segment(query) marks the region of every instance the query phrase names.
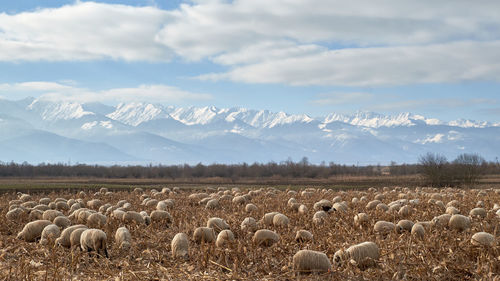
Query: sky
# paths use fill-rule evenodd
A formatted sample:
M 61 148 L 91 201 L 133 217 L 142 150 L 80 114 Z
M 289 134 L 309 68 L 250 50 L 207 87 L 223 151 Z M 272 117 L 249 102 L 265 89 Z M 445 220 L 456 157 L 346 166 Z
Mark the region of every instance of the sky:
M 28 97 L 112 104 L 140 101 L 179 106 L 194 106 L 241 107 L 308 114 L 313 117 L 323 116 L 329 113 L 353 113 L 357 111 L 371 111 L 387 114 L 409 112 L 443 120 L 468 119 L 498 122 L 500 117 L 500 1 L 441 0 L 384 0 L 380 1 L 296 0 L 130 0 L 94 1 L 52 0 L 2 1 L 0 8 L 0 98 L 16 100 Z

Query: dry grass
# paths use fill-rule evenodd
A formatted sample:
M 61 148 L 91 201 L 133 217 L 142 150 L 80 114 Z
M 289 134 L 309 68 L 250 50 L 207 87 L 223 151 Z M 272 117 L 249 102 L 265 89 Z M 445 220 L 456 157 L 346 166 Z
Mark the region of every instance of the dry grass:
M 292 280 L 299 278 L 310 280 L 487 280 L 499 280 L 500 271 L 499 248 L 484 249 L 470 245 L 470 238 L 475 232 L 484 231 L 497 235 L 500 219 L 491 211 L 484 220 L 474 220 L 471 229 L 463 233 L 448 230 L 426 229 L 425 241 L 415 240 L 409 233 L 391 234 L 385 238 L 377 237 L 371 227 L 360 231 L 353 223 L 353 216 L 359 212 L 368 212 L 372 218 L 371 226 L 378 220 L 399 221 L 398 215 L 365 210 L 366 203 L 357 205 L 350 204 L 352 197 L 360 197 L 362 191 L 350 191 L 343 194 L 336 192 L 325 194 L 318 190 L 312 198 L 303 198 L 299 195 L 295 196 L 298 202 L 306 204 L 310 214 L 304 216 L 287 209 L 287 200 L 291 197 L 284 192 L 278 192 L 274 195 L 263 193 L 252 198 L 252 203 L 259 207 L 259 212 L 247 215 L 242 205 L 234 205 L 229 201 L 221 201 L 221 210 L 207 210 L 202 206 L 188 204 L 187 197 L 193 190 L 172 194 L 162 194 L 159 199 L 173 198 L 176 203 L 176 208 L 169 210 L 175 222 L 168 228 L 158 225 L 140 226 L 128 225 L 133 241 L 131 252 L 120 252 L 113 240 L 115 229 L 124 224 L 111 218 L 104 229 L 108 236 L 110 259 L 90 257 L 76 249 L 72 250 L 64 248 L 28 243 L 16 239 L 16 235 L 27 221 L 23 218 L 15 222 L 6 221 L 5 215 L 8 209 L 8 201 L 18 197 L 13 193 L 2 194 L 0 204 L 0 280 L 7 280 L 258 280 Z M 375 241 L 381 249 L 381 256 L 376 267 L 362 271 L 351 264 L 335 268 L 329 273 L 296 277 L 291 266 L 292 257 L 299 249 L 310 249 L 324 252 L 331 260 L 336 250 L 364 241 Z M 209 217 L 221 217 L 227 221 L 236 237 L 236 242 L 228 249 L 216 249 L 214 245 L 199 245 L 190 240 L 189 260 L 171 259 L 170 242 L 176 233 L 184 232 L 191 238 L 195 227 L 204 226 Z M 240 224 L 246 216 L 251 216 L 258 220 L 267 212 L 279 211 L 290 218 L 289 228 L 280 229 L 268 227 L 281 235 L 280 242 L 268 248 L 260 248 L 252 245 L 251 236 L 240 231 Z M 321 199 L 331 199 L 340 194 L 350 207 L 347 213 L 332 213 L 323 226 L 312 225 L 313 204 Z M 468 190 L 462 199 L 458 194 L 462 190 L 457 190 L 442 201 L 446 202 L 456 199 L 461 202 L 460 211 L 466 215 L 475 205 L 478 200 L 483 200 L 488 211 L 495 203 L 500 203 L 500 195 L 490 190 L 486 196 L 476 198 L 477 191 Z M 444 212 L 436 206 L 427 203 L 428 197 L 422 194 L 416 195 L 422 201 L 408 219 L 415 221 L 428 221 Z M 138 194 L 121 191 L 110 196 L 100 195 L 96 197 L 113 204 L 122 199 L 131 202 L 135 211 L 145 210 L 149 212 L 154 209 L 139 205 L 143 201 Z M 295 234 L 298 229 L 308 229 L 314 236 L 314 242 L 301 244 L 294 241 Z M 40 193 L 32 196 L 37 202 L 40 197 L 56 197 L 76 198 L 76 193 L 62 191 L 46 194 Z M 387 203 L 397 199 L 398 192 L 387 194 L 383 202 Z M 370 201 L 376 193 L 366 192 Z M 97 198 L 89 195 L 86 200 Z

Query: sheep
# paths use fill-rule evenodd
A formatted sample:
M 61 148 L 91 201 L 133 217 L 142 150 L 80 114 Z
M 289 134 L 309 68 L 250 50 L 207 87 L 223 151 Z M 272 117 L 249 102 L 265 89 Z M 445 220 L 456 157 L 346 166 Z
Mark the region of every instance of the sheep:
M 165 223 L 167 226 L 172 223 L 172 217 L 169 212 L 165 211 L 157 210 L 153 211 L 152 211 L 150 216 L 152 222 Z
M 114 217 L 119 220 L 123 221 L 124 219 L 124 217 L 126 213 L 125 211 L 118 209 L 112 211 L 112 217 Z
M 257 246 L 270 246 L 275 243 L 276 243 L 280 240 L 280 236 L 276 233 L 273 231 L 265 229 L 261 229 L 257 231 L 256 231 L 252 239 L 252 242 Z
M 174 237 L 171 242 L 172 257 L 175 258 L 184 258 L 184 259 L 188 258 L 188 250 L 189 244 L 187 235 L 183 233 L 177 233 Z
M 298 203 L 296 199 L 292 197 L 293 198 L 290 198 L 287 202 L 287 206 L 289 206 L 289 207 L 293 204 Z
M 242 222 L 240 226 L 240 229 L 244 232 L 254 232 L 256 229 L 257 231 L 257 223 L 255 219 L 251 217 L 246 217 Z
M 255 205 L 251 203 L 247 204 L 245 207 L 245 211 L 248 213 L 256 212 L 258 211 L 258 207 Z
M 385 212 L 389 210 L 389 206 L 383 203 L 380 203 L 376 206 L 376 210 L 380 211 Z
M 277 213 L 273 218 L 273 225 L 276 227 L 287 227 L 289 223 L 289 221 L 288 217 L 280 213 Z
M 448 207 L 447 206 L 445 213 L 448 214 L 453 215 L 458 214 L 461 212 L 458 209 L 452 206 Z
M 381 201 L 379 200 L 373 200 L 371 201 L 367 204 L 365 208 L 368 210 L 370 210 L 375 209 L 377 205 L 381 203 Z
M 459 231 L 463 231 L 471 227 L 471 222 L 470 218 L 459 214 L 455 214 L 450 217 L 450 219 L 448 225 L 450 229 L 458 230 Z
M 341 266 L 344 262 L 349 261 L 354 262 L 358 267 L 363 268 L 373 266 L 380 256 L 380 252 L 378 247 L 376 243 L 372 242 L 364 242 L 357 244 L 350 247 L 346 250 L 338 250 L 334 255 L 333 261 L 337 266 Z
M 20 219 L 20 218 L 26 214 L 26 213 L 25 209 L 16 207 L 16 208 L 13 209 L 8 211 L 6 215 L 6 218 L 11 221 L 16 221 Z
M 300 242 L 309 242 L 313 240 L 313 236 L 309 231 L 305 230 L 298 230 L 295 237 L 295 241 Z
M 147 207 L 156 207 L 156 205 L 157 205 L 159 201 L 155 199 L 151 199 L 149 200 L 144 204 L 146 208 Z
M 328 216 L 326 212 L 322 211 L 317 211 L 313 216 L 313 223 L 317 224 L 317 225 L 321 224 L 325 221 Z
M 207 243 L 211 243 L 215 241 L 216 239 L 215 231 L 211 228 L 205 227 L 200 227 L 196 228 L 193 234 L 193 240 L 197 243 L 201 243 L 203 242 Z
M 326 254 L 318 251 L 308 250 L 299 250 L 293 257 L 293 268 L 295 272 L 299 273 L 312 273 L 312 272 L 316 273 L 327 272 L 331 271 L 332 267 L 331 263 Z
M 412 231 L 412 226 L 413 228 L 414 224 L 412 221 L 406 220 L 401 220 L 396 224 L 401 227 L 402 230 L 410 232 Z
M 107 222 L 107 217 L 104 215 L 100 213 L 94 213 L 87 217 L 87 224 L 91 227 L 103 227 Z
M 20 239 L 24 240 L 28 242 L 33 242 L 37 239 L 40 238 L 43 230 L 46 226 L 52 224 L 52 222 L 48 220 L 38 220 L 36 221 L 30 222 L 25 225 L 21 232 L 18 233 L 17 238 Z
M 451 217 L 451 215 L 449 214 L 442 214 L 444 215 L 437 216 L 433 218 L 431 222 L 433 227 L 439 228 L 443 228 L 447 226 Z
M 364 213 L 358 213 L 354 218 L 354 224 L 359 227 L 362 227 L 368 224 L 370 220 L 370 216 L 368 214 Z
M 39 204 L 48 205 L 51 201 L 51 199 L 49 198 L 45 198 L 47 197 L 39 199 Z
M 96 251 L 98 255 L 100 252 L 104 252 L 106 258 L 109 258 L 107 247 L 107 237 L 105 232 L 101 230 L 97 229 L 87 229 L 83 231 L 80 237 L 80 246 L 82 250 L 87 252 Z
M 232 203 L 238 205 L 242 205 L 247 203 L 247 199 L 243 196 L 236 196 L 232 199 Z
M 422 224 L 420 223 L 416 223 L 412 226 L 411 230 L 411 234 L 415 236 L 420 239 L 423 239 L 425 234 L 425 230 Z
M 57 217 L 59 216 L 63 216 L 65 215 L 61 212 L 56 210 L 46 210 L 48 211 L 44 211 L 43 216 L 43 220 L 47 220 L 52 221 Z
M 43 245 L 46 245 L 50 242 L 48 241 L 53 241 L 59 237 L 61 233 L 59 228 L 57 225 L 53 224 L 49 224 L 42 230 L 41 237 L 39 243 Z
M 87 202 L 87 204 L 88 208 L 92 209 L 97 210 L 103 205 L 104 205 L 104 202 L 102 200 L 96 199 L 94 199 Z
M 64 229 L 72 224 L 71 223 L 71 222 L 67 217 L 63 216 L 58 216 L 53 220 L 53 224 L 57 225 L 59 228 Z
M 105 204 L 100 207 L 99 208 L 98 212 L 102 214 L 104 214 L 108 208 L 112 206 L 110 203 L 107 203 Z
M 24 202 L 31 201 L 32 199 L 32 197 L 28 194 L 23 194 L 19 197 L 19 201 L 20 200 Z
M 70 209 L 69 205 L 65 202 L 61 201 L 57 201 L 59 202 L 56 202 L 56 209 L 59 210 L 65 211 Z
M 335 202 L 330 210 L 330 211 L 334 210 L 332 211 L 337 211 L 346 212 L 348 209 L 347 204 L 346 206 L 345 202 L 336 202 L 336 204 Z
M 41 204 L 34 206 L 33 209 L 42 211 L 43 212 L 50 209 L 47 205 Z
M 403 217 L 407 217 L 411 214 L 412 210 L 408 205 L 404 205 L 406 206 L 401 207 L 399 211 L 398 212 L 399 216 Z
M 87 229 L 88 227 L 84 225 L 80 224 L 81 225 L 76 225 L 70 226 L 63 230 L 61 233 L 60 237 L 55 240 L 55 244 L 61 246 L 69 248 L 71 245 L 70 236 L 71 238 L 71 233 L 75 230 L 81 228 Z
M 207 222 L 207 224 L 206 226 L 210 228 L 213 228 L 216 232 L 217 233 L 221 231 L 226 229 L 230 229 L 229 225 L 222 219 L 221 218 L 213 217 L 214 218 L 210 218 Z
M 19 206 L 26 208 L 32 208 L 36 206 L 37 205 L 35 201 L 28 201 L 23 203 Z
M 485 218 L 487 214 L 485 209 L 483 208 L 478 208 L 480 207 L 472 209 L 469 213 L 470 216 L 473 217 Z
M 317 202 L 313 205 L 313 209 L 317 211 L 322 210 L 326 212 L 327 212 L 331 209 L 333 204 L 329 200 L 323 199 Z
M 264 215 L 261 220 L 262 223 L 266 226 L 274 225 L 273 224 L 273 219 L 275 215 L 279 214 L 279 212 L 271 212 L 264 214 Z
M 71 232 L 70 237 L 70 248 L 80 248 L 81 250 L 81 246 L 80 241 L 82 233 L 88 229 L 86 228 L 78 228 Z
M 77 210 L 77 214 L 78 214 L 77 218 L 77 222 L 81 224 L 86 224 L 89 216 L 93 214 L 94 213 L 90 210 Z
M 308 211 L 308 209 L 306 205 L 301 204 L 298 209 L 299 214 L 302 214 L 303 215 L 307 213 Z
M 144 217 L 140 214 L 134 211 L 128 211 L 123 215 L 122 219 L 124 222 L 131 223 L 136 223 L 137 225 L 141 225 L 146 223 Z
M 377 221 L 374 226 L 374 232 L 383 235 L 385 235 L 395 231 L 399 233 L 402 231 L 401 227 L 391 222 L 383 221 Z
M 496 245 L 496 243 L 495 236 L 491 234 L 484 232 L 478 232 L 474 234 L 471 239 L 471 243 L 476 246 L 480 246 L 495 247 Z
M 216 247 L 221 248 L 227 246 L 232 243 L 235 239 L 234 235 L 232 231 L 225 229 L 227 230 L 222 230 L 218 235 L 216 241 Z
M 115 243 L 118 245 L 119 249 L 126 250 L 130 249 L 131 245 L 131 235 L 129 231 L 126 227 L 121 227 L 117 229 L 115 233 Z
M 205 209 L 206 208 L 207 209 L 216 209 L 220 208 L 219 200 L 217 199 L 209 199 L 206 203 Z

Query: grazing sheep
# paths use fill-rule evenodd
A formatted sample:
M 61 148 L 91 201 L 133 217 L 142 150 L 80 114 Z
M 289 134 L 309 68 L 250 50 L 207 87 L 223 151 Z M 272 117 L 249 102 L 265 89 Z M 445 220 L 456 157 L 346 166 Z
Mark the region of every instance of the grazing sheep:
M 39 200 L 39 204 L 48 205 L 51 201 L 51 199 L 49 198 L 44 197 L 46 198 L 42 198 Z
M 336 202 L 336 204 L 335 202 L 330 210 L 331 211 L 333 210 L 339 212 L 347 212 L 348 208 L 346 204 L 344 203 L 346 202 Z
M 313 216 L 313 223 L 317 225 L 319 225 L 323 223 L 327 218 L 328 216 L 326 212 L 322 211 L 317 211 Z
M 165 204 L 167 203 L 163 201 L 159 201 L 156 206 L 156 210 L 166 211 L 168 208 L 167 204 Z
M 222 219 L 221 218 L 213 217 L 214 218 L 210 218 L 207 222 L 207 224 L 206 226 L 210 228 L 213 228 L 216 233 L 226 229 L 230 229 L 229 225 Z
M 70 209 L 69 205 L 65 202 L 61 201 L 57 201 L 59 202 L 56 202 L 56 209 L 59 210 L 65 211 Z
M 149 199 L 144 205 L 147 207 L 155 207 L 158 203 L 159 201 L 155 199 Z
M 364 213 L 358 213 L 354 218 L 354 224 L 357 226 L 362 227 L 366 225 L 370 222 L 370 217 L 368 214 Z
M 471 222 L 470 218 L 462 215 L 457 214 L 453 214 L 455 215 L 452 215 L 449 221 L 448 225 L 450 229 L 458 230 L 459 231 L 463 231 L 471 227 Z
M 38 204 L 34 201 L 28 201 L 23 203 L 19 206 L 29 209 L 27 208 L 33 208 Z
M 309 242 L 313 240 L 313 236 L 309 231 L 305 230 L 298 230 L 295 237 L 295 241 L 298 242 Z
M 88 208 L 92 209 L 97 210 L 103 205 L 104 205 L 104 202 L 102 200 L 96 199 L 94 199 L 87 202 L 87 204 Z
M 384 221 L 377 221 L 374 226 L 374 232 L 378 234 L 385 235 L 395 231 L 399 233 L 402 231 L 401 227 L 394 224 L 395 223 Z
M 39 220 L 43 219 L 43 212 L 38 210 L 32 210 L 29 212 L 28 219 L 30 221 Z
M 261 220 L 261 221 L 265 226 L 269 226 L 273 225 L 273 219 L 275 215 L 279 214 L 279 212 L 271 212 L 264 214 L 264 215 Z
M 99 208 L 98 212 L 102 214 L 104 214 L 108 208 L 112 206 L 110 203 L 107 203 L 105 204 L 100 207 Z
M 415 236 L 420 239 L 423 239 L 425 234 L 425 230 L 422 224 L 420 223 L 415 223 L 412 228 L 411 230 L 411 234 Z
M 82 204 L 81 204 L 77 202 L 72 205 L 71 206 L 69 212 L 72 213 L 77 210 L 82 208 Z
M 64 229 L 71 225 L 71 221 L 67 217 L 63 216 L 58 216 L 53 220 L 53 224 L 57 225 L 60 229 Z
M 485 218 L 487 214 L 486 210 L 483 208 L 479 208 L 479 207 L 471 210 L 469 214 L 472 218 L 473 217 Z
M 60 236 L 57 240 L 56 238 L 55 244 L 58 245 L 69 248 L 71 245 L 70 237 L 72 232 L 77 229 L 81 228 L 88 229 L 88 227 L 84 225 L 80 224 L 81 225 L 76 225 L 70 226 L 62 231 Z
M 298 212 L 300 207 L 300 206 L 304 206 L 299 203 L 293 203 L 289 205 L 288 206 L 291 211 Z
M 230 230 L 225 229 L 227 230 L 222 230 L 218 235 L 216 241 L 216 247 L 221 248 L 227 246 L 233 242 L 234 242 L 235 238 L 233 232 Z
M 383 203 L 380 203 L 376 206 L 376 210 L 380 211 L 385 212 L 389 210 L 389 206 Z
M 239 205 L 243 205 L 247 203 L 247 201 L 246 197 L 242 196 L 236 196 L 232 199 L 232 203 L 235 204 Z
M 114 217 L 119 220 L 124 221 L 124 217 L 126 213 L 125 211 L 118 209 L 112 211 L 112 217 Z
M 119 249 L 126 250 L 130 249 L 131 245 L 131 235 L 129 231 L 126 227 L 121 227 L 117 229 L 115 233 L 115 243 L 118 245 Z
M 328 258 L 324 253 L 316 251 L 310 250 L 299 250 L 293 257 L 293 268 L 295 272 L 299 274 L 302 273 L 318 273 L 327 272 L 331 271 L 332 267 L 330 262 Z
M 33 209 L 42 211 L 43 212 L 50 209 L 47 205 L 42 204 L 38 204 L 40 205 L 35 205 L 37 206 L 33 207 Z
M 406 220 L 401 220 L 396 224 L 401 227 L 402 230 L 410 232 L 412 231 L 412 226 L 413 228 L 414 224 L 412 221 Z
M 401 207 L 399 211 L 398 212 L 399 216 L 402 217 L 407 217 L 411 214 L 412 210 L 408 205 L 404 205 L 406 206 Z
M 324 199 L 321 200 L 317 202 L 313 205 L 313 209 L 317 211 L 322 210 L 326 212 L 327 212 L 332 208 L 332 204 L 333 205 L 331 201 Z
M 280 213 L 277 213 L 273 218 L 273 225 L 276 227 L 287 227 L 289 223 L 289 221 L 288 217 Z
M 188 250 L 189 244 L 187 235 L 183 233 L 177 233 L 171 242 L 172 257 L 175 258 L 184 258 L 184 259 L 188 258 Z
M 301 204 L 298 209 L 299 214 L 303 214 L 301 215 L 307 214 L 308 210 L 307 206 L 302 204 Z
M 21 217 L 25 215 L 26 213 L 25 209 L 16 207 L 11 210 L 8 211 L 6 215 L 6 218 L 11 221 L 18 221 Z
M 471 239 L 471 243 L 476 246 L 480 246 L 495 247 L 496 245 L 496 240 L 494 235 L 484 232 L 478 232 L 473 235 Z
M 65 215 L 61 212 L 56 210 L 51 210 L 53 209 L 44 211 L 43 216 L 42 215 L 43 220 L 47 220 L 52 221 L 57 217 L 59 216 L 63 216 Z
M 104 226 L 107 222 L 107 217 L 104 215 L 100 213 L 94 213 L 87 217 L 87 224 L 91 227 L 104 227 Z
M 122 220 L 127 223 L 134 223 L 138 225 L 141 225 L 146 223 L 144 218 L 140 213 L 133 211 L 128 211 L 123 215 Z
M 73 248 L 80 248 L 81 250 L 81 241 L 80 243 L 82 233 L 88 229 L 86 228 L 78 228 L 71 232 L 70 237 L 70 247 Z
M 245 207 L 245 211 L 248 213 L 256 212 L 258 211 L 258 207 L 255 205 L 251 203 L 247 204 Z
M 243 232 L 253 232 L 257 230 L 257 223 L 255 219 L 251 217 L 248 217 L 244 219 L 241 224 L 240 227 Z
M 368 210 L 370 210 L 375 209 L 377 205 L 381 203 L 381 201 L 379 200 L 373 200 L 371 201 L 367 204 L 365 208 Z
M 40 238 L 43 230 L 46 226 L 52 224 L 52 222 L 48 220 L 38 220 L 36 221 L 27 223 L 24 227 L 22 231 L 18 233 L 17 238 L 20 239 L 24 240 L 28 242 L 35 242 L 36 239 Z
M 23 202 L 31 201 L 32 199 L 32 197 L 28 194 L 23 194 L 19 197 L 19 201 L 20 200 Z
M 256 231 L 252 239 L 254 245 L 259 246 L 266 246 L 266 247 L 270 246 L 275 243 L 276 243 L 280 240 L 280 236 L 276 233 L 273 231 L 265 229 L 261 229 L 257 231 Z
M 434 227 L 438 228 L 442 228 L 447 227 L 451 216 L 450 214 L 442 214 L 444 215 L 437 216 L 433 218 L 431 222 Z
M 172 223 L 172 217 L 169 212 L 165 211 L 157 210 L 153 211 L 152 211 L 150 216 L 152 222 L 163 223 L 165 223 L 167 226 Z
M 50 242 L 48 241 L 53 241 L 59 237 L 61 233 L 59 228 L 57 225 L 53 224 L 48 224 L 43 230 L 41 234 L 40 244 L 45 245 L 46 245 Z
M 458 214 L 461 212 L 458 209 L 452 206 L 448 207 L 447 206 L 445 213 L 448 214 L 453 215 Z
M 77 222 L 81 224 L 86 224 L 89 216 L 93 214 L 92 210 L 84 210 L 78 209 L 80 210 L 77 210 L 78 217 L 77 218 Z
M 346 250 L 338 250 L 334 255 L 334 261 L 337 266 L 341 266 L 344 262 L 349 261 L 354 262 L 359 268 L 364 268 L 375 265 L 375 262 L 380 258 L 380 252 L 378 247 L 376 243 L 372 242 L 362 242 L 364 243 L 357 244 L 350 247 Z
M 206 204 L 205 208 L 208 209 L 216 209 L 220 208 L 219 200 L 217 199 L 211 199 L 207 201 Z
M 107 247 L 107 237 L 105 232 L 101 230 L 97 229 L 87 229 L 81 234 L 80 241 L 80 245 L 82 250 L 88 252 L 94 251 L 98 253 L 103 252 L 106 258 L 109 258 Z
M 289 207 L 293 204 L 298 203 L 296 199 L 292 197 L 293 198 L 290 198 L 287 202 L 287 206 L 289 206 Z
M 197 243 L 201 243 L 203 242 L 207 243 L 211 243 L 215 241 L 216 239 L 215 231 L 211 228 L 205 227 L 200 227 L 196 228 L 193 234 L 193 240 Z

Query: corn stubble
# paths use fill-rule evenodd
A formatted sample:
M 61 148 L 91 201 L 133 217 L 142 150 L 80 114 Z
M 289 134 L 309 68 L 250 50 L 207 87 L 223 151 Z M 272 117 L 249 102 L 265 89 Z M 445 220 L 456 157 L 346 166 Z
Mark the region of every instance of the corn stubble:
M 456 280 L 479 279 L 500 280 L 500 252 L 498 247 L 489 248 L 473 246 L 470 242 L 472 234 L 482 231 L 497 235 L 500 220 L 492 211 L 483 219 L 473 219 L 472 228 L 465 232 L 458 232 L 446 229 L 426 228 L 424 240 L 417 239 L 408 232 L 390 234 L 386 237 L 377 236 L 373 231 L 373 225 L 378 219 L 396 223 L 401 219 L 397 213 L 391 214 L 378 210 L 365 210 L 366 202 L 357 204 L 348 203 L 349 208 L 346 212 L 331 212 L 323 224 L 317 225 L 312 222 L 313 204 L 322 199 L 330 199 L 340 194 L 336 191 L 326 194 L 318 190 L 313 196 L 301 197 L 300 193 L 294 196 L 300 204 L 304 204 L 310 209 L 306 215 L 302 215 L 286 206 L 290 195 L 283 191 L 269 197 L 265 191 L 250 200 L 259 208 L 252 216 L 258 220 L 267 212 L 276 211 L 286 215 L 290 220 L 288 227 L 265 227 L 280 234 L 280 241 L 269 247 L 255 246 L 252 242 L 253 233 L 246 233 L 240 230 L 240 224 L 248 215 L 244 206 L 221 200 L 219 209 L 206 209 L 202 206 L 185 204 L 187 196 L 195 191 L 183 190 L 176 194 L 162 194 L 159 199 L 173 198 L 177 204 L 169 210 L 174 222 L 168 227 L 154 223 L 148 226 L 127 225 L 132 236 L 132 246 L 129 252 L 120 250 L 114 242 L 114 231 L 124 224 L 111 217 L 103 230 L 107 233 L 110 259 L 89 255 L 78 250 L 26 242 L 16 239 L 17 234 L 27 221 L 11 222 L 4 217 L 8 209 L 8 201 L 17 198 L 15 194 L 3 194 L 0 203 L 0 280 L 241 280 Z M 338 267 L 334 265 L 331 272 L 321 274 L 301 275 L 292 270 L 292 256 L 301 249 L 308 249 L 324 252 L 331 260 L 336 250 L 365 241 L 377 242 L 382 254 L 375 267 L 361 269 L 350 263 Z M 230 226 L 236 239 L 224 248 L 216 248 L 214 243 L 196 243 L 192 240 L 193 232 L 197 227 L 206 225 L 206 221 L 213 216 L 223 218 Z M 435 205 L 427 202 L 429 197 L 423 194 L 416 194 L 421 202 L 406 219 L 413 221 L 428 221 L 445 212 Z M 131 203 L 136 211 L 146 210 L 149 214 L 155 207 L 140 206 L 142 200 L 139 194 L 120 191 L 109 197 L 88 193 L 86 201 L 97 198 L 112 204 L 124 199 Z M 182 231 L 190 238 L 188 259 L 172 259 L 170 243 L 174 236 Z M 465 197 L 450 195 L 449 200 L 456 199 L 461 202 L 461 211 L 465 214 L 475 206 L 477 192 L 466 190 Z M 370 214 L 370 226 L 362 229 L 355 225 L 353 217 L 361 211 Z M 76 193 L 58 192 L 32 195 L 34 200 L 49 196 L 52 200 L 57 197 L 76 198 Z M 295 242 L 295 233 L 301 229 L 309 230 L 314 236 L 313 242 Z M 487 196 L 482 197 L 487 211 L 500 200 L 500 195 L 488 190 Z M 360 191 L 348 191 L 340 195 L 347 203 L 354 197 L 361 197 Z M 397 192 L 387 194 L 382 202 L 387 203 L 398 199 Z M 369 200 L 373 200 L 375 193 L 365 191 Z

